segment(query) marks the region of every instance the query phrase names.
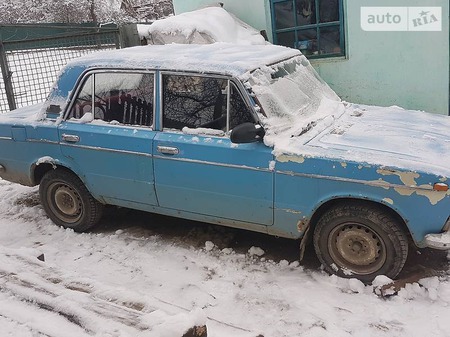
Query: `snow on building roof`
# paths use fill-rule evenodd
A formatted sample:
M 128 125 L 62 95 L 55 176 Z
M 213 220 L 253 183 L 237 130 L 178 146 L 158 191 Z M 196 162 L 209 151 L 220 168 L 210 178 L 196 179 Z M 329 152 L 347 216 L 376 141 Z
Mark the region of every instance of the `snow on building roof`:
M 172 43 L 189 44 L 207 44 L 217 42 L 226 42 L 231 43 L 257 45 L 266 44 L 266 41 L 259 31 L 238 19 L 221 7 L 208 7 L 198 10 L 184 13 L 156 21 L 151 25 L 146 28 L 140 29 L 142 36 L 146 37 L 149 43 L 154 44 L 168 44 Z
M 183 44 L 153 45 L 134 47 L 110 51 L 106 51 L 90 54 L 68 63 L 67 67 L 81 66 L 86 68 L 99 67 L 158 69 L 180 71 L 192 71 L 204 73 L 215 73 L 235 76 L 239 77 L 248 72 L 263 66 L 273 64 L 300 54 L 298 50 L 272 45 L 241 45 L 225 43 L 216 43 L 204 45 Z

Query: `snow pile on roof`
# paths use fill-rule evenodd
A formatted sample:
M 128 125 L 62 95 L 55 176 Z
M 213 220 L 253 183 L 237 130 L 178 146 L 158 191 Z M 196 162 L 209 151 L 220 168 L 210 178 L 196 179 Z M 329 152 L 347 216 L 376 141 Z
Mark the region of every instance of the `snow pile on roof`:
M 240 45 L 228 43 L 215 43 L 206 45 L 189 45 L 179 44 L 142 46 L 99 52 L 86 55 L 68 63 L 66 69 L 78 66 L 85 67 L 124 67 L 148 69 L 162 69 L 178 71 L 211 72 L 239 77 L 257 68 L 282 61 L 300 54 L 298 50 L 272 45 Z
M 257 30 L 236 18 L 221 7 L 208 7 L 202 9 L 159 20 L 153 23 L 148 29 L 147 34 L 140 28 L 140 34 L 147 39 L 150 44 L 168 44 L 172 43 L 189 44 L 208 44 L 216 42 L 227 42 L 231 43 L 256 45 L 267 44 L 262 35 Z

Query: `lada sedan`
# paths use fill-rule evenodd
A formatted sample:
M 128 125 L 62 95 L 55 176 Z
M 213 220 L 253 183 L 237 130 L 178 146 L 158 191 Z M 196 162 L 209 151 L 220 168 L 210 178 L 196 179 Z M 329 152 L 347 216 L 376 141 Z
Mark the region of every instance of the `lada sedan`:
M 383 108 L 345 103 L 324 83 L 299 51 L 279 46 L 241 46 L 217 43 L 210 45 L 171 45 L 138 47 L 92 54 L 73 61 L 64 67 L 47 99 L 43 104 L 19 109 L 0 116 L 0 175 L 3 179 L 29 186 L 38 185 L 42 205 L 50 219 L 58 225 L 84 232 L 99 222 L 105 205 L 113 205 L 265 233 L 276 236 L 295 239 L 302 238 L 301 251 L 311 237 L 318 257 L 327 271 L 343 277 L 356 277 L 368 283 L 381 273 L 393 279 L 401 270 L 407 258 L 409 246 L 450 249 L 450 193 L 448 187 L 450 172 L 450 117 L 405 110 L 398 107 Z

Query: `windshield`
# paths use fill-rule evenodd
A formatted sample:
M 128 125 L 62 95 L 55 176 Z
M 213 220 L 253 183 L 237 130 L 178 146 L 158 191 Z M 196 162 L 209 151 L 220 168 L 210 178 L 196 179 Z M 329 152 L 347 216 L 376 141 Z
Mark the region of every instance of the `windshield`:
M 300 55 L 283 62 L 273 65 L 260 68 L 251 73 L 248 79 L 247 87 L 251 87 L 257 102 L 262 109 L 258 115 L 266 131 L 264 142 L 267 146 L 274 147 L 274 154 L 287 153 L 293 153 L 301 146 L 333 124 L 334 120 L 344 113 L 344 106 L 336 94 L 319 76 L 304 56 Z
M 333 112 L 331 111 L 321 111 L 321 105 L 323 105 L 323 100 L 340 102 L 339 98 L 329 86 L 320 78 L 307 59 L 302 55 L 292 59 L 267 67 L 258 69 L 252 73 L 249 82 L 264 112 L 267 117 L 276 117 L 299 121 L 303 120 L 310 122 L 316 117 L 320 119 Z

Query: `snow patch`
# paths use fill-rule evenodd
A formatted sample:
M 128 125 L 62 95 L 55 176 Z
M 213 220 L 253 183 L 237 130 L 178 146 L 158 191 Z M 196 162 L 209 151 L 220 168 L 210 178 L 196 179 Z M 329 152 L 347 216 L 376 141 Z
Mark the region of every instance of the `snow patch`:
M 94 115 L 92 113 L 88 112 L 89 113 L 85 113 L 78 121 L 82 124 L 89 123 L 93 121 L 94 119 Z
M 357 293 L 364 293 L 365 289 L 365 285 L 359 280 L 354 278 L 352 278 L 348 280 L 348 285 L 350 290 Z
M 260 257 L 265 254 L 265 251 L 262 249 L 258 247 L 253 246 L 248 250 L 248 254 L 251 256 L 255 256 L 255 255 Z
M 36 166 L 37 166 L 41 164 L 48 163 L 52 165 L 54 169 L 55 167 L 56 169 L 56 163 L 59 161 L 49 156 L 45 156 L 40 158 L 36 161 Z
M 380 287 L 389 284 L 393 282 L 393 280 L 388 277 L 384 275 L 379 275 L 372 281 L 372 285 L 375 287 Z
M 190 12 L 186 12 L 181 14 L 156 21 L 148 27 L 147 33 L 141 28 L 141 37 L 145 37 L 151 44 L 169 44 L 173 43 L 184 44 L 208 44 L 216 42 L 224 42 L 237 44 L 254 45 L 263 45 L 267 43 L 264 38 L 257 30 L 238 19 L 221 7 L 209 7 Z
M 221 250 L 222 253 L 228 255 L 229 255 L 233 253 L 233 249 L 231 248 L 225 248 Z
M 211 251 L 215 248 L 215 244 L 214 243 L 210 241 L 206 241 L 205 244 L 205 250 L 207 251 Z
M 269 169 L 270 171 L 274 171 L 275 170 L 276 162 L 277 161 L 270 161 L 269 164 Z
M 205 128 L 193 128 L 183 127 L 182 130 L 183 133 L 189 135 L 201 135 L 216 136 L 221 137 L 225 135 L 225 132 L 221 130 Z

